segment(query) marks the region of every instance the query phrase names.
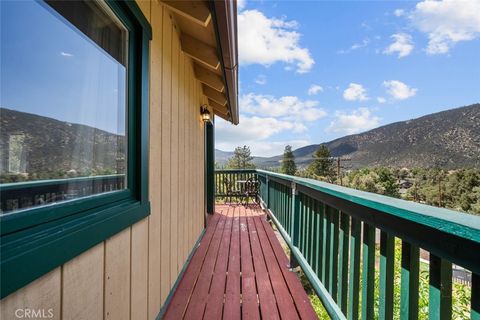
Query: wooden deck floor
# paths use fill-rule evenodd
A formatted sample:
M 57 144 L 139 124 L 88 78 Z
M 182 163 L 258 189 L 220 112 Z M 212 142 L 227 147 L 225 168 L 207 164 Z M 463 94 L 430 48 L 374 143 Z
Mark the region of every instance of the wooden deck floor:
M 318 319 L 296 274 L 288 270 L 288 259 L 261 209 L 241 206 L 223 206 L 216 206 L 217 213 L 211 217 L 206 231 L 172 298 L 163 319 L 224 319 L 228 320 L 245 319 Z

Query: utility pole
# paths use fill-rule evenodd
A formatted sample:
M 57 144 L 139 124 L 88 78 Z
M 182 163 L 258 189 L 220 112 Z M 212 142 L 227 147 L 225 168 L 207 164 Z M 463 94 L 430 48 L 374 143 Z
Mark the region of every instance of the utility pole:
M 443 207 L 442 202 L 442 191 L 441 184 L 441 180 L 439 177 L 438 181 L 439 195 L 439 207 Z
M 314 157 L 314 159 L 325 159 L 332 160 L 336 162 L 337 180 L 337 184 L 343 186 L 343 179 L 341 173 L 341 169 L 345 167 L 343 167 L 341 166 L 341 162 L 344 161 L 349 161 L 353 160 L 351 158 L 333 157 Z
M 344 158 L 338 157 L 336 158 L 337 162 L 337 173 L 338 181 L 339 181 L 341 186 L 343 186 L 343 178 L 341 172 L 341 168 L 344 168 L 341 165 L 341 161 L 350 161 L 353 159 L 349 158 Z

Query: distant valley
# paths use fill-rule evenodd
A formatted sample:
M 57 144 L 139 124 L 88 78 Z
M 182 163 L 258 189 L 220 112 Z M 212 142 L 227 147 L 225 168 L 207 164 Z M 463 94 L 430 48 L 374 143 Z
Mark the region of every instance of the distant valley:
M 393 123 L 362 133 L 343 137 L 324 143 L 330 151 L 333 157 L 350 157 L 349 167 L 353 168 L 383 166 L 411 168 L 415 167 L 470 168 L 480 168 L 480 103 L 436 113 L 411 120 Z M 297 165 L 306 166 L 312 159 L 313 154 L 321 144 L 313 144 L 294 150 Z M 279 167 L 281 162 L 282 155 L 271 157 L 255 157 L 253 161 L 260 168 Z M 234 153 L 216 150 L 216 160 L 219 165 L 225 165 L 228 160 Z

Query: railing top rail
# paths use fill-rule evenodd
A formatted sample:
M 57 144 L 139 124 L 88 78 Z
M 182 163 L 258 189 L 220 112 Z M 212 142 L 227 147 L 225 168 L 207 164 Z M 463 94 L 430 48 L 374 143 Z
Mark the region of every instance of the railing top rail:
M 235 173 L 239 172 L 244 173 L 255 173 L 258 171 L 255 169 L 218 169 L 214 171 L 216 172 L 214 173 Z
M 81 177 L 67 178 L 44 180 L 38 180 L 18 182 L 10 183 L 0 184 L 0 190 L 6 191 L 12 189 L 16 189 L 14 190 L 26 188 L 42 187 L 52 185 L 56 185 L 70 183 L 79 183 L 87 181 L 101 180 L 118 178 L 126 176 L 123 174 L 113 174 L 111 175 L 105 175 L 91 176 Z
M 419 224 L 425 225 L 459 237 L 468 239 L 480 243 L 480 216 L 472 215 L 449 209 L 435 207 L 427 205 L 381 195 L 367 192 L 306 178 L 296 177 L 264 170 L 255 169 L 258 174 L 283 180 L 288 181 L 331 196 L 398 217 Z

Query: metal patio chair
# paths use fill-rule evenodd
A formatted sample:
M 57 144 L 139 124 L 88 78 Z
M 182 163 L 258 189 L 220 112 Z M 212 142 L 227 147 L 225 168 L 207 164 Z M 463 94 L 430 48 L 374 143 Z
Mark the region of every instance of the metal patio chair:
M 235 189 L 233 181 L 231 181 L 227 178 L 224 178 L 223 182 L 224 184 L 226 193 L 225 194 L 225 199 L 226 201 L 229 197 L 230 198 L 230 202 L 228 203 L 232 204 L 233 203 L 232 198 L 234 197 L 239 198 L 241 195 L 240 191 Z

